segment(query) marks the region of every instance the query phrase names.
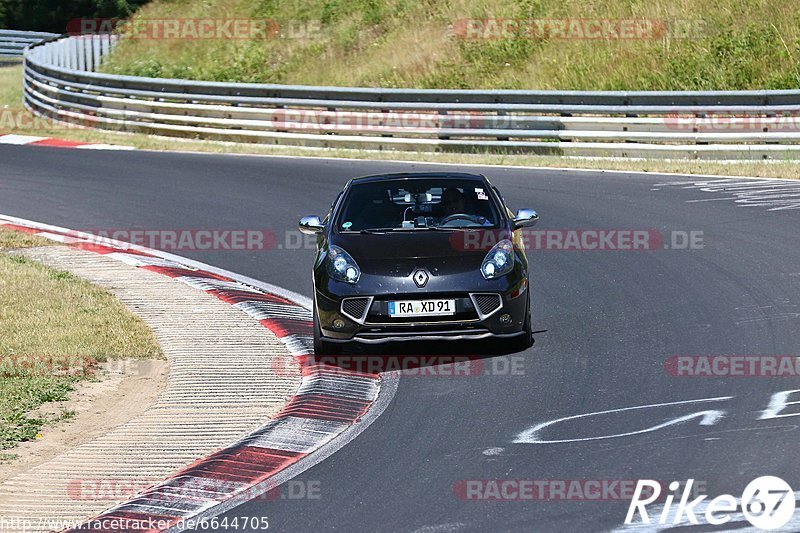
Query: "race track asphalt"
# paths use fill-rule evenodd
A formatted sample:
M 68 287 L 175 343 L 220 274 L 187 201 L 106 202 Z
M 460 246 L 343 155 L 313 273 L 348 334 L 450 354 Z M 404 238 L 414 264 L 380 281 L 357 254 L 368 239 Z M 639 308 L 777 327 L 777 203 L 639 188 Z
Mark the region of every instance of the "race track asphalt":
M 478 501 L 461 499 L 458 489 L 468 480 L 700 480 L 711 494 L 740 493 L 751 479 L 774 474 L 800 489 L 798 417 L 760 419 L 776 392 L 800 389 L 799 377 L 674 377 L 665 370 L 665 361 L 672 355 L 800 355 L 800 210 L 736 203 L 730 194 L 661 183 L 699 181 L 690 177 L 480 167 L 500 190 L 512 208 L 533 207 L 542 215 L 538 230 L 656 230 L 669 241 L 673 232 L 702 232 L 703 248 L 638 251 L 528 250 L 532 284 L 535 347 L 520 355 L 485 359 L 488 376 L 402 376 L 396 396 L 381 417 L 353 442 L 295 479 L 297 493 L 311 487 L 315 497 L 254 500 L 229 512 L 229 516 L 267 516 L 273 531 L 607 531 L 622 526 L 629 500 Z M 280 247 L 269 251 L 179 251 L 175 252 L 310 296 L 311 248 L 294 249 L 297 222 L 302 215 L 323 214 L 349 177 L 382 172 L 444 168 L 425 164 L 136 152 L 93 152 L 35 147 L 0 146 L 0 213 L 78 229 L 268 229 L 276 234 Z M 623 408 L 723 397 L 730 399 L 620 411 L 558 423 L 538 433 L 543 440 L 566 440 L 634 432 L 626 437 L 546 444 L 513 442 L 534 425 L 565 417 Z M 700 417 L 652 431 L 645 430 L 706 409 L 717 411 L 712 425 L 700 425 Z M 513 372 L 505 372 L 508 361 L 522 365 Z M 780 414 L 800 413 L 790 406 Z

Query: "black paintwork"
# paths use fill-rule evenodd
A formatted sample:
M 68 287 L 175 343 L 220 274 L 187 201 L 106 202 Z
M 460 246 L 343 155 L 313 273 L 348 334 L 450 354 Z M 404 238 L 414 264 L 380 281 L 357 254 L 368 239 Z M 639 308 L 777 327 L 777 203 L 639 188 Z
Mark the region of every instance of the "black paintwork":
M 487 280 L 480 272 L 481 265 L 490 247 L 457 245 L 464 242 L 464 231 L 405 231 L 370 234 L 337 231 L 336 223 L 347 202 L 349 192 L 354 185 L 384 181 L 437 179 L 462 184 L 472 182 L 485 190 L 501 215 L 498 226 L 491 229 L 494 235 L 510 236 L 517 230 L 511 212 L 486 177 L 481 174 L 447 173 L 407 173 L 367 176 L 350 180 L 333 203 L 324 220 L 325 228 L 318 236 L 313 273 L 317 336 L 322 338 L 323 344 L 362 339 L 362 334 L 368 334 L 370 339 L 381 337 L 396 339 L 414 332 L 424 340 L 432 336 L 453 338 L 465 335 L 484 335 L 509 339 L 524 335 L 526 324 L 529 320 L 527 291 L 520 291 L 520 287 L 527 287 L 528 262 L 521 244 L 515 248 L 514 269 L 506 275 Z M 417 300 L 431 298 L 459 298 L 460 312 L 453 318 L 430 320 L 421 319 L 391 320 L 383 303 L 392 300 Z M 328 267 L 330 245 L 339 246 L 350 254 L 362 270 L 357 284 L 331 278 Z M 365 325 L 341 312 L 342 298 L 371 295 L 375 300 Z M 503 296 L 502 310 L 484 318 L 477 313 L 469 297 L 470 293 L 495 293 Z M 413 274 L 422 268 L 430 277 L 424 287 L 418 287 L 413 280 Z M 501 323 L 500 316 L 507 313 L 513 317 L 509 323 Z M 334 328 L 332 323 L 338 319 L 344 322 L 344 327 Z

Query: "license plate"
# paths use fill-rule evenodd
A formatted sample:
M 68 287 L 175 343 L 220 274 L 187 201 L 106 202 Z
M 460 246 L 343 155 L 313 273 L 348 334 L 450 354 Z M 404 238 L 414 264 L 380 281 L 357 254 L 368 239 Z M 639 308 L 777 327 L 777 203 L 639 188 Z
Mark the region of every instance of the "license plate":
M 455 300 L 410 300 L 408 301 L 395 301 L 389 302 L 389 315 L 392 317 L 412 317 L 443 316 L 455 314 Z

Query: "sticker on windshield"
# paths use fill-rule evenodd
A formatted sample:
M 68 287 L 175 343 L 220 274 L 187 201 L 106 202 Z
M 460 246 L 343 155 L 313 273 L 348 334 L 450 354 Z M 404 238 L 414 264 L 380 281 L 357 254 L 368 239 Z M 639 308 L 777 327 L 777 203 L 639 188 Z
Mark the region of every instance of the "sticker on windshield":
M 488 196 L 487 196 L 482 188 L 475 188 L 475 193 L 476 191 L 478 200 L 488 200 Z
M 353 224 L 353 223 L 348 221 L 342 224 L 342 228 L 346 230 L 350 228 Z

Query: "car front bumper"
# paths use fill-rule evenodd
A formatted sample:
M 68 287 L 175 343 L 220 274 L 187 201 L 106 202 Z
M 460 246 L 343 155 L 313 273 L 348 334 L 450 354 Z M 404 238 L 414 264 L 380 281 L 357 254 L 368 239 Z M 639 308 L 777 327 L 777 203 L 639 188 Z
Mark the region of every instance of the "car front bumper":
M 429 341 L 433 342 L 444 341 L 473 341 L 491 338 L 512 338 L 520 336 L 524 334 L 522 330 L 511 333 L 497 334 L 489 332 L 477 333 L 466 333 L 455 329 L 454 331 L 435 334 L 430 333 L 401 335 L 389 333 L 382 334 L 381 336 L 366 338 L 360 335 L 356 335 L 348 339 L 341 339 L 326 337 L 326 341 L 336 343 L 349 343 L 354 342 L 373 345 L 378 344 L 408 341 Z
M 504 293 L 483 291 L 472 293 L 450 293 L 370 295 L 349 296 L 338 298 L 316 291 L 315 298 L 321 333 L 327 342 L 355 342 L 367 344 L 377 344 L 402 341 L 454 341 L 477 340 L 492 338 L 512 338 L 523 334 L 528 305 L 527 290 L 527 280 L 523 280 L 526 288 L 520 292 L 518 284 L 513 290 Z M 395 319 L 389 317 L 386 307 L 389 301 L 431 299 L 456 299 L 456 315 L 446 317 Z M 496 306 L 487 302 L 498 301 Z

